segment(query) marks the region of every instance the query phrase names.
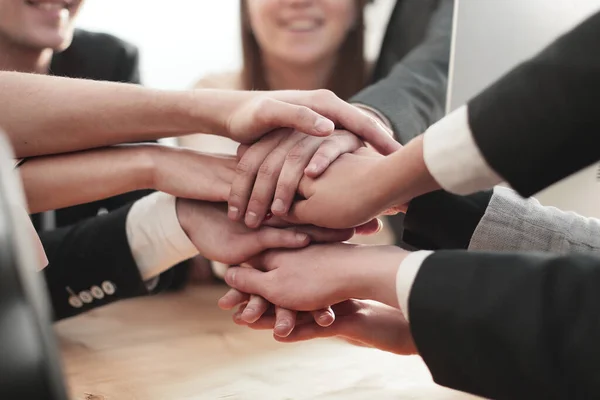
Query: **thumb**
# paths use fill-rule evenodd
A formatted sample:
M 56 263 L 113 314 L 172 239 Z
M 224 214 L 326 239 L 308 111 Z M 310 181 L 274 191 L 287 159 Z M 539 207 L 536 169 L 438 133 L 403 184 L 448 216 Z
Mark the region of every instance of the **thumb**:
M 265 273 L 252 268 L 230 267 L 227 271 L 224 278 L 226 282 L 231 288 L 236 289 L 241 292 L 248 293 L 257 294 L 263 297 L 263 293 L 265 292 L 268 285 L 268 280 Z

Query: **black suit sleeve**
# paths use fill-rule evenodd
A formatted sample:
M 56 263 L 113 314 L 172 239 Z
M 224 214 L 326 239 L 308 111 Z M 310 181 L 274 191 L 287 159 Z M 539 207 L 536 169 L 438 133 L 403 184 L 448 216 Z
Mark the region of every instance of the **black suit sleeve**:
M 600 114 L 597 109 L 600 102 L 600 52 L 597 47 L 600 36 L 600 13 L 598 13 L 552 44 L 539 55 L 519 66 L 471 101 L 469 105 L 469 123 L 476 143 L 490 166 L 523 196 L 527 197 L 598 160 L 600 145 Z
M 44 271 L 56 319 L 67 318 L 100 306 L 119 300 L 147 294 L 149 290 L 140 275 L 139 270 L 130 250 L 126 233 L 126 220 L 131 204 L 112 212 L 87 219 L 74 225 L 39 233 L 43 245 L 49 260 L 49 265 Z M 158 286 L 153 290 L 158 291 L 169 285 L 169 272 L 161 275 Z M 104 294 L 99 293 L 97 288 L 103 290 Z M 112 294 L 111 286 L 114 290 Z
M 445 109 L 453 15 L 453 0 L 441 0 L 438 7 L 430 19 L 428 29 L 422 43 L 397 63 L 388 77 L 365 89 L 350 100 L 349 102 L 363 104 L 377 110 L 387 117 L 391 124 L 399 142 L 404 144 L 425 131 L 432 124 L 444 116 Z M 393 15 L 390 25 L 409 22 L 400 20 L 396 21 Z
M 428 250 L 455 249 L 468 249 L 472 237 L 477 227 L 484 216 L 494 191 L 490 191 L 480 192 L 467 196 L 459 196 L 443 191 L 432 192 L 415 198 L 410 203 L 404 221 L 404 228 L 402 239 L 405 243 L 415 248 Z
M 524 255 L 454 251 L 440 251 L 427 258 L 418 273 L 412 288 L 409 300 L 409 313 L 412 333 L 419 352 L 428 366 L 436 382 L 442 385 L 494 399 L 586 399 L 597 398 L 600 391 L 600 348 L 597 344 L 600 330 L 600 258 L 589 255 L 558 256 L 537 254 Z

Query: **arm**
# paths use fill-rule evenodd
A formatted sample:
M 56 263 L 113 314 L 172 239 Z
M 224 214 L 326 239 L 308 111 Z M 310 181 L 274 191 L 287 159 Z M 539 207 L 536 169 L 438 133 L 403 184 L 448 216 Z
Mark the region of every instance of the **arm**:
M 600 260 L 590 255 L 575 255 L 567 256 L 470 253 L 460 252 L 439 252 L 427 258 L 418 273 L 411 290 L 408 302 L 411 329 L 415 343 L 437 383 L 490 398 L 592 398 L 599 391 L 596 367 L 600 361 L 600 355 L 594 344 L 598 335 L 597 313 Z
M 397 139 L 404 144 L 423 132 L 432 124 L 444 116 L 445 111 L 453 16 L 454 0 L 442 0 L 437 9 L 432 15 L 423 41 L 395 66 L 389 76 L 362 91 L 351 99 L 350 102 L 370 108 L 379 112 L 390 122 Z M 410 22 L 402 19 L 401 6 L 397 5 L 390 24 L 405 24 Z
M 594 350 L 598 331 L 596 319 L 599 296 L 597 288 L 600 277 L 600 260 L 590 255 L 566 256 L 455 251 L 407 253 L 392 247 L 357 247 L 342 244 L 338 245 L 313 246 L 299 251 L 272 251 L 254 260 L 254 264 L 266 272 L 248 268 L 230 268 L 226 275 L 227 284 L 241 291 L 259 294 L 275 304 L 298 310 L 310 310 L 352 299 L 373 299 L 401 310 L 403 315 L 397 317 L 398 347 L 409 353 L 416 348 L 427 364 L 436 382 L 443 385 L 489 398 L 587 398 L 598 392 L 597 366 L 600 361 L 600 353 Z M 410 332 L 401 330 L 405 319 L 410 321 Z M 361 332 L 359 321 L 355 332 Z M 374 264 L 378 268 L 364 268 Z M 405 346 L 413 341 L 415 346 Z
M 235 159 L 224 157 L 214 157 L 186 149 L 181 149 L 149 144 L 142 145 L 125 145 L 81 152 L 34 158 L 30 159 L 20 167 L 20 171 L 30 209 L 33 213 L 89 202 L 140 189 L 154 189 L 170 193 L 177 196 L 213 201 L 226 201 L 236 165 Z
M 386 135 L 380 135 L 382 128 L 367 116 L 327 91 L 304 92 L 300 91 L 261 92 L 202 90 L 176 92 L 148 89 L 136 85 L 41 76 L 11 72 L 0 72 L 0 122 L 9 135 L 18 158 L 66 152 L 127 142 L 141 142 L 168 136 L 177 136 L 197 132 L 219 134 L 244 143 L 252 142 L 271 130 L 281 127 L 293 128 L 315 136 L 326 136 L 332 132 L 337 122 L 383 149 L 395 148 L 396 143 Z
M 306 226 L 290 227 L 277 220 L 258 230 L 251 230 L 228 220 L 224 208 L 219 204 L 179 199 L 163 193 L 155 193 L 110 213 L 88 219 L 72 226 L 41 233 L 40 237 L 46 250 L 50 264 L 45 270 L 56 318 L 66 318 L 118 300 L 146 294 L 169 285 L 168 270 L 173 266 L 198 254 L 226 263 L 238 264 L 269 248 L 293 248 L 304 247 L 311 241 L 345 241 L 352 235 L 352 231 L 333 231 Z M 160 275 L 157 288 L 152 285 Z

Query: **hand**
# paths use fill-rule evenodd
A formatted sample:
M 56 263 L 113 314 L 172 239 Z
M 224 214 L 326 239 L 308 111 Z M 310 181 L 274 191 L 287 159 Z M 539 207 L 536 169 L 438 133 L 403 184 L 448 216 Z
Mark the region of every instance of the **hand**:
M 286 227 L 283 222 L 274 218 L 269 222 L 270 226 L 265 226 L 253 231 L 242 224 L 230 221 L 227 217 L 225 204 L 220 204 L 182 199 L 178 199 L 176 205 L 178 218 L 181 226 L 192 242 L 203 256 L 209 259 L 232 265 L 240 264 L 266 250 L 274 248 L 298 248 L 307 246 L 311 241 L 324 242 L 334 242 L 348 240 L 353 234 L 354 230 L 332 230 L 309 226 Z
M 326 136 L 332 133 L 336 125 L 352 132 L 371 145 L 381 153 L 387 155 L 397 150 L 401 147 L 389 134 L 386 128 L 377 121 L 353 106 L 345 102 L 328 90 L 317 90 L 315 91 L 280 91 L 258 92 L 236 92 L 228 93 L 226 98 L 223 92 L 215 91 L 212 100 L 214 112 L 226 115 L 225 127 L 229 137 L 241 143 L 252 143 L 267 133 L 274 129 L 285 127 L 290 128 L 315 136 Z M 217 129 L 217 134 L 224 134 Z
M 371 149 L 362 148 L 352 154 L 343 154 L 327 169 L 323 175 L 316 179 L 305 177 L 300 182 L 298 193 L 304 198 L 294 203 L 287 215 L 282 218 L 294 223 L 308 223 L 331 228 L 346 228 L 360 225 L 381 214 L 390 214 L 398 212 L 403 206 L 394 207 L 394 201 L 393 196 L 381 189 L 381 182 L 387 178 L 380 176 L 381 164 L 385 158 Z
M 150 145 L 146 148 L 151 151 L 152 169 L 150 188 L 170 194 L 177 197 L 216 202 L 226 201 L 229 195 L 230 187 L 235 175 L 237 160 L 231 156 L 225 156 L 211 155 L 185 148 L 178 148 L 163 146 L 154 146 Z
M 313 245 L 305 249 L 291 251 L 277 250 L 264 253 L 249 262 L 249 264 L 264 271 L 248 268 L 230 268 L 225 275 L 226 282 L 231 287 L 245 293 L 257 294 L 274 304 L 285 308 L 300 311 L 309 311 L 323 309 L 351 298 L 376 300 L 392 306 L 398 307 L 395 284 L 398 267 L 408 253 L 402 249 L 392 246 L 359 246 L 347 244 L 331 244 L 327 245 Z
M 363 146 L 362 141 L 348 131 L 338 131 L 326 138 L 312 137 L 298 131 L 291 132 L 287 129 L 280 129 L 267 135 L 250 147 L 240 146 L 238 152 L 239 162 L 236 176 L 232 184 L 229 199 L 229 217 L 233 220 L 241 220 L 245 213 L 245 224 L 252 228 L 258 227 L 270 208 L 277 215 L 284 215 L 292 204 L 298 185 L 310 162 L 317 167 L 311 171 L 313 176 L 317 176 L 323 171 L 341 154 L 354 151 Z
M 355 345 L 371 347 L 401 355 L 409 355 L 418 353 L 414 343 L 408 322 L 400 310 L 377 302 L 356 300 L 348 300 L 331 307 L 336 316 L 335 321 L 327 327 L 321 326 L 314 322 L 312 315 L 305 313 L 299 313 L 295 328 L 290 334 L 285 337 L 275 335 L 275 340 L 288 343 L 309 340 L 317 338 L 340 337 Z M 274 329 L 276 319 L 269 313 L 254 323 L 249 324 L 241 318 L 244 306 L 239 309 L 233 316 L 234 322 L 239 325 L 244 325 L 254 329 Z
M 238 312 L 239 316 L 239 323 L 252 324 L 267 317 L 262 316 L 268 312 L 271 319 L 271 325 L 274 335 L 280 337 L 287 337 L 293 330 L 296 325 L 297 311 L 286 309 L 282 307 L 272 305 L 261 296 L 243 293 L 235 289 L 230 289 L 218 302 L 219 307 L 224 310 L 229 310 L 237 306 L 241 307 Z M 320 326 L 326 327 L 332 324 L 335 319 L 335 315 L 329 307 L 309 313 L 313 321 Z

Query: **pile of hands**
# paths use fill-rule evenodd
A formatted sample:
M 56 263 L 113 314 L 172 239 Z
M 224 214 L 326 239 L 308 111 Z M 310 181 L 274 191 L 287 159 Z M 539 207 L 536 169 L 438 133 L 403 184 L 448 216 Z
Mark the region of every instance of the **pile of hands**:
M 231 265 L 224 278 L 231 289 L 218 303 L 221 308 L 228 310 L 237 308 L 233 316 L 234 322 L 255 329 L 272 329 L 276 340 L 286 342 L 333 336 L 342 337 L 353 343 L 403 354 L 416 353 L 407 322 L 399 308 L 395 293 L 395 273 L 406 252 L 392 246 L 359 246 L 343 243 L 356 234 L 375 234 L 382 226 L 376 216 L 400 212 L 405 207 L 393 204 L 373 185 L 375 169 L 384 158 L 401 147 L 384 125 L 359 109 L 336 98 L 331 106 L 343 107 L 344 121 L 333 120 L 335 131 L 306 134 L 299 129 L 287 128 L 274 129 L 254 142 L 244 139 L 235 157 L 208 155 L 180 148 L 178 157 L 159 160 L 154 187 L 178 196 L 177 213 L 182 227 L 204 258 Z M 323 123 L 321 116 L 303 115 L 303 121 L 315 126 L 311 118 Z M 179 174 L 168 174 L 170 162 L 175 162 Z

